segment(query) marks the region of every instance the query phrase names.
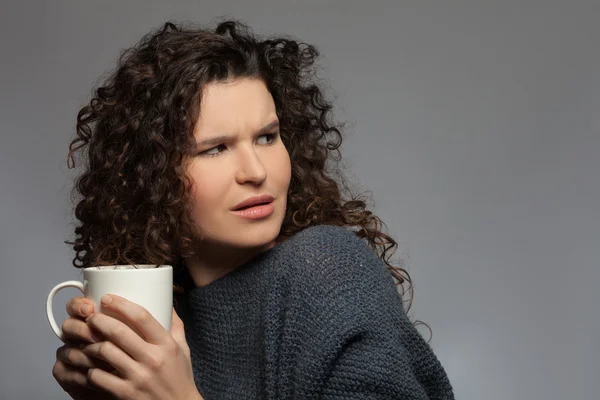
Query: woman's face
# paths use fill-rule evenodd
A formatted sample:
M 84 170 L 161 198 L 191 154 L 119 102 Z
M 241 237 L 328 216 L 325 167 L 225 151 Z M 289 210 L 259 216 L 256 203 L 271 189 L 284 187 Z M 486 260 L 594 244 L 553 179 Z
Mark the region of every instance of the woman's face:
M 197 147 L 188 171 L 192 181 L 191 194 L 192 217 L 201 234 L 203 244 L 219 244 L 227 247 L 244 248 L 270 247 L 279 234 L 286 210 L 287 193 L 291 175 L 291 167 L 289 155 L 279 135 L 278 120 L 273 98 L 261 79 L 238 79 L 231 82 L 209 84 L 203 88 L 199 119 L 194 130 Z M 273 198 L 273 211 L 270 215 L 257 219 L 248 219 L 233 211 L 239 203 L 251 197 L 270 194 Z

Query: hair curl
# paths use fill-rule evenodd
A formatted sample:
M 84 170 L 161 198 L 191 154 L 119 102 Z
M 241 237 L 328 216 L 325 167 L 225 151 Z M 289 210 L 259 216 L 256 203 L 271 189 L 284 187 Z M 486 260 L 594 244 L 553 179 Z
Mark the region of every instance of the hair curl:
M 170 264 L 180 269 L 183 257 L 193 254 L 194 229 L 186 206 L 189 181 L 185 172 L 185 159 L 193 150 L 193 129 L 198 117 L 202 89 L 206 84 L 238 78 L 258 78 L 265 82 L 275 102 L 282 140 L 290 155 L 292 170 L 285 216 L 278 241 L 283 241 L 311 225 L 324 224 L 350 227 L 359 237 L 364 238 L 386 265 L 405 295 L 405 283 L 410 294 L 408 310 L 412 303 L 412 283 L 408 272 L 401 266 L 393 266 L 389 261 L 398 244 L 383 231 L 384 223 L 367 208 L 368 197 L 352 194 L 340 172 L 341 125 L 330 122 L 331 103 L 326 100 L 322 89 L 316 84 L 315 61 L 319 53 L 314 46 L 283 37 L 259 40 L 248 27 L 238 21 L 223 21 L 214 31 L 168 22 L 161 28 L 144 36 L 139 43 L 121 53 L 116 69 L 94 92 L 93 98 L 77 115 L 76 136 L 70 144 L 67 162 L 70 169 L 75 167 L 75 153 L 87 146 L 85 169 L 77 179 L 73 188 L 81 197 L 75 208 L 75 216 L 81 222 L 75 229 L 76 239 L 71 243 L 76 254 L 72 264 L 79 269 L 95 265 L 128 264 Z

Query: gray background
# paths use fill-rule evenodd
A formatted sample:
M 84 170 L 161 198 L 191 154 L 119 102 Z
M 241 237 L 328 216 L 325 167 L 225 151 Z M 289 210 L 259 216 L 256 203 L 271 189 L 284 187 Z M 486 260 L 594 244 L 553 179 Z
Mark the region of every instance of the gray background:
M 319 46 L 324 55 L 322 75 L 338 95 L 337 116 L 349 123 L 344 157 L 363 188 L 373 191 L 377 212 L 400 243 L 415 282 L 416 294 L 412 316 L 426 321 L 433 329 L 432 345 L 451 378 L 458 399 L 598 399 L 600 344 L 599 302 L 594 292 L 599 281 L 600 240 L 600 81 L 599 74 L 600 2 L 596 1 L 266 1 L 71 1 L 3 1 L 0 7 L 1 90 L 0 99 L 0 253 L 2 257 L 2 277 L 0 281 L 1 339 L 0 399 L 60 399 L 66 397 L 51 376 L 55 350 L 60 344 L 47 325 L 44 309 L 46 293 L 59 281 L 79 278 L 79 272 L 70 265 L 73 252 L 63 241 L 71 238 L 73 228 L 68 193 L 74 173 L 66 168 L 67 145 L 73 134 L 76 112 L 89 98 L 91 88 L 101 74 L 113 68 L 119 50 L 136 42 L 146 32 L 171 19 L 209 23 L 219 16 L 244 18 L 258 33 L 288 33 Z M 64 318 L 63 303 L 77 291 L 70 289 L 58 296 L 55 311 Z

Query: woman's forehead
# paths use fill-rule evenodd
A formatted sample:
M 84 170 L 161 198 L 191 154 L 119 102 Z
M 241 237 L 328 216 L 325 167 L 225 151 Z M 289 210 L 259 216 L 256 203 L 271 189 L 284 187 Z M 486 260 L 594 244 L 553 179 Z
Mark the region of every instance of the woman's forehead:
M 203 92 L 199 113 L 194 135 L 198 139 L 220 135 L 231 135 L 249 131 L 258 131 L 277 121 L 276 109 L 271 95 L 262 81 L 245 79 L 226 83 L 217 83 L 208 85 Z

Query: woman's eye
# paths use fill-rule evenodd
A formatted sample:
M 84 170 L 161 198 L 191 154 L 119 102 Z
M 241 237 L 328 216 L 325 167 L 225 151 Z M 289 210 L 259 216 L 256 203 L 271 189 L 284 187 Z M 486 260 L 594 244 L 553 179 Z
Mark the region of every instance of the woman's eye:
M 260 143 L 263 144 L 267 144 L 265 145 L 273 144 L 275 141 L 278 134 L 279 133 L 268 133 L 270 134 L 265 134 L 260 136 L 259 139 L 261 138 L 265 138 L 267 139 L 266 143 Z
M 226 146 L 222 144 L 202 152 L 201 151 L 201 155 L 212 156 L 216 156 L 220 154 L 220 150 Z
M 277 131 L 276 133 L 272 133 L 266 134 L 259 136 L 258 140 L 258 144 L 262 145 L 266 145 L 268 146 L 274 144 L 279 134 Z M 200 152 L 199 155 L 212 157 L 219 156 L 226 147 L 223 143 L 210 149 Z

